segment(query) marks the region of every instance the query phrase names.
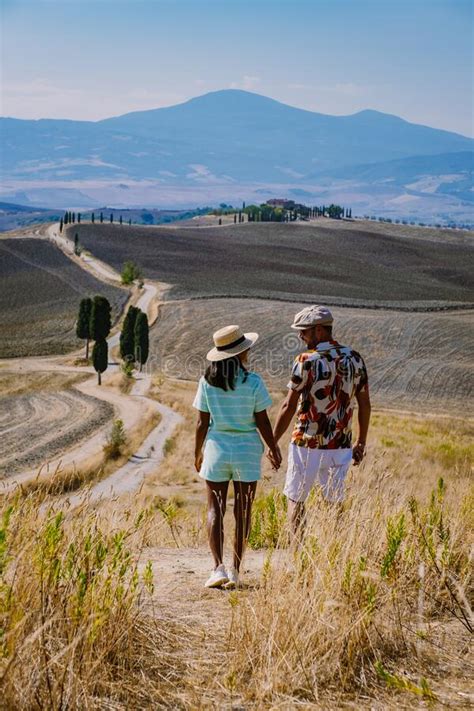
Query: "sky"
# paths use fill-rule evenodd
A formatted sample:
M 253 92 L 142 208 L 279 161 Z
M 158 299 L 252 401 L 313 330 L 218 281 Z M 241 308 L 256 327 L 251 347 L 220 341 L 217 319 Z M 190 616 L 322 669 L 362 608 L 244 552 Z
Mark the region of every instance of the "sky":
M 1 45 L 2 61 L 0 114 L 20 118 L 61 118 L 95 120 L 134 111 L 172 105 L 207 92 L 228 88 L 246 89 L 298 107 L 327 114 L 349 114 L 368 108 L 394 114 L 414 122 L 473 136 L 473 65 L 472 2 L 468 0 L 0 0 L 2 15 Z

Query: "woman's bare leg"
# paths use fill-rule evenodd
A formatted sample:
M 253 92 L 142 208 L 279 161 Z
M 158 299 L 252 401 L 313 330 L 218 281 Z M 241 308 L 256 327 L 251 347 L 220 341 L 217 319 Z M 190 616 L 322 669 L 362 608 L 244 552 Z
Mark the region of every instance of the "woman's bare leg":
M 215 567 L 223 563 L 224 524 L 224 519 L 228 487 L 229 482 L 214 482 L 206 480 L 207 498 L 208 507 L 207 516 L 207 529 L 210 548 L 214 559 Z
M 238 481 L 234 481 L 234 505 L 235 527 L 234 549 L 233 564 L 236 570 L 239 571 L 246 544 L 250 533 L 252 504 L 255 497 L 257 482 L 252 482 L 246 483 Z

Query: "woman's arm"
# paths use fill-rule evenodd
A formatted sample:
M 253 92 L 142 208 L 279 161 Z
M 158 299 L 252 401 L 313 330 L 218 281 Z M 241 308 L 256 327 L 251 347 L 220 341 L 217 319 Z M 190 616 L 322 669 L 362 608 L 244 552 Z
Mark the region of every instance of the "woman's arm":
M 270 421 L 266 410 L 254 413 L 257 427 L 262 437 L 269 448 L 269 457 L 274 469 L 278 469 L 281 463 L 282 459 L 281 453 L 279 448 L 275 441 Z
M 195 434 L 195 468 L 199 473 L 202 463 L 203 457 L 202 448 L 209 428 L 210 418 L 210 412 L 199 411 Z

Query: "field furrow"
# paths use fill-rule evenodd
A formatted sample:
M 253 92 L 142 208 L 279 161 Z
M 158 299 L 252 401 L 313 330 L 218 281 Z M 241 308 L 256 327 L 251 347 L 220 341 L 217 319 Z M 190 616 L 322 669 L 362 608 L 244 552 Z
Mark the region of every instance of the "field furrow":
M 336 308 L 332 309 L 335 318 L 334 331 L 336 339 L 359 350 L 365 358 L 369 372 L 372 396 L 378 405 L 422 411 L 474 412 L 474 369 L 471 356 L 474 351 L 473 311 L 442 313 L 411 313 L 365 309 Z M 196 380 L 206 368 L 205 354 L 211 345 L 213 331 L 229 323 L 236 323 L 246 330 L 260 332 L 260 339 L 252 352 L 252 367 L 259 372 L 275 387 L 285 388 L 293 358 L 302 349 L 297 334 L 290 327 L 294 314 L 303 304 L 291 304 L 268 300 L 232 299 L 214 299 L 176 302 L 162 305 L 160 319 L 151 331 L 151 362 L 155 369 L 164 371 L 168 376 Z
M 0 326 L 2 333 L 0 344 L 0 358 L 64 353 L 82 345 L 75 335 L 75 325 L 80 299 L 100 293 L 107 297 L 111 303 L 114 320 L 118 318 L 128 297 L 128 290 L 102 283 L 67 257 L 47 240 L 38 238 L 1 238 L 0 244 Z
M 55 377 L 51 376 L 48 389 L 19 394 L 7 395 L 0 398 L 0 477 L 7 477 L 26 468 L 38 467 L 68 448 L 81 442 L 110 420 L 113 414 L 113 408 L 110 404 L 84 394 L 74 389 L 61 389 L 53 390 Z

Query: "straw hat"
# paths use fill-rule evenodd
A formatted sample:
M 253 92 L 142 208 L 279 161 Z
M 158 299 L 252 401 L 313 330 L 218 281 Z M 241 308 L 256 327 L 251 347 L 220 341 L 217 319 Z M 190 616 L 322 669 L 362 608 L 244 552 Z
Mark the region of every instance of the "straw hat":
M 213 338 L 215 347 L 208 352 L 206 358 L 210 361 L 219 361 L 240 354 L 252 346 L 258 339 L 259 335 L 253 332 L 244 334 L 238 325 L 231 325 L 220 329 L 213 334 Z

